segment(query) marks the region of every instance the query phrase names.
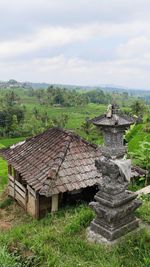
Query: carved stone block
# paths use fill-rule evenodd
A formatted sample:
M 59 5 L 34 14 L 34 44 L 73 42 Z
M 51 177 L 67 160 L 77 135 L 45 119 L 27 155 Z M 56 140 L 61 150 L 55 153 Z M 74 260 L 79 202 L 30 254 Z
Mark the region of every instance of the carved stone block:
M 96 234 L 100 235 L 110 241 L 112 241 L 120 237 L 137 228 L 139 224 L 138 221 L 134 215 L 134 211 L 141 205 L 141 201 L 135 198 L 138 196 L 134 193 L 127 190 L 128 182 L 125 176 L 119 168 L 117 164 L 111 160 L 102 156 L 101 159 L 96 162 L 97 167 L 102 173 L 103 178 L 98 184 L 99 189 L 98 193 L 94 196 L 94 201 L 90 203 L 90 207 L 92 207 L 96 214 L 96 218 L 92 221 L 90 227 L 90 231 Z

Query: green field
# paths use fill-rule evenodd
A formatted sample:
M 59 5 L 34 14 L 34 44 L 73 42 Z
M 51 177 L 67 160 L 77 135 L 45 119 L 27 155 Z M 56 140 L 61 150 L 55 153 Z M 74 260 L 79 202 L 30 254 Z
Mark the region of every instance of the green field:
M 35 220 L 25 213 L 17 204 L 12 202 L 3 192 L 7 184 L 7 163 L 2 159 L 0 159 L 0 190 L 1 194 L 0 207 L 0 267 L 77 267 L 136 267 L 150 267 L 150 261 L 149 253 L 150 249 L 150 231 L 148 227 L 147 228 L 131 234 L 123 238 L 119 243 L 112 247 L 101 245 L 88 243 L 86 239 L 86 229 L 89 225 L 94 215 L 90 208 L 86 205 L 79 205 L 75 207 L 67 207 L 59 211 L 54 215 L 47 214 L 47 217 L 39 221 Z M 77 108 L 47 108 L 39 105 L 38 108 L 43 111 L 47 110 L 48 113 L 51 117 L 60 116 L 61 112 L 69 114 L 70 118 L 66 127 L 84 135 L 81 130 L 80 126 L 87 116 L 91 118 L 100 114 L 105 110 L 106 106 L 90 104 L 85 107 Z M 150 135 L 143 132 L 143 126 L 138 125 L 134 130 L 129 139 L 129 150 L 132 151 L 139 149 L 140 143 L 143 139 L 150 141 Z M 150 201 L 149 197 L 144 197 L 142 206 L 137 212 L 137 216 L 144 222 L 150 225 Z M 25 138 L 6 138 L 0 140 L 0 148 L 6 147 L 24 139 Z M 28 119 L 31 116 L 34 103 L 27 103 L 28 110 L 27 115 Z
M 77 107 L 52 107 L 48 106 L 48 107 L 43 105 L 43 106 L 37 103 L 26 103 L 27 114 L 26 117 L 27 120 L 31 117 L 34 106 L 35 107 L 41 112 L 47 112 L 50 118 L 52 119 L 58 117 L 63 113 L 67 114 L 69 116 L 69 120 L 66 126 L 66 128 L 72 129 L 76 129 L 80 127 L 81 123 L 85 121 L 85 118 L 92 118 L 101 114 L 106 111 L 106 106 L 104 105 L 93 104 L 91 103 L 85 106 Z

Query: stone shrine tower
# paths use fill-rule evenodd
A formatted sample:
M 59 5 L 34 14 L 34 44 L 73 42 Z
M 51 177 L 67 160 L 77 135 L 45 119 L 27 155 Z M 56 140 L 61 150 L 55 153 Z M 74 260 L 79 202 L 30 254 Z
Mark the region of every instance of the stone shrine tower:
M 104 138 L 104 146 L 101 147 L 102 155 L 95 163 L 96 167 L 102 175 L 102 179 L 99 181 L 98 186 L 99 190 L 94 199 L 96 200 L 90 203 L 90 207 L 92 207 L 96 214 L 96 218 L 92 221 L 90 226 L 88 230 L 88 240 L 90 241 L 112 243 L 120 237 L 133 230 L 137 228 L 139 225 L 138 219 L 134 216 L 133 212 L 141 205 L 141 201 L 135 198 L 138 196 L 134 193 L 127 190 L 131 175 L 131 161 L 124 158 L 126 150 L 126 147 L 124 146 L 123 137 L 125 130 L 129 128 L 132 123 L 133 125 L 134 120 L 126 115 L 122 115 L 119 111 L 117 105 L 109 105 L 106 114 L 95 118 L 92 120 L 94 125 L 95 125 L 103 132 Z

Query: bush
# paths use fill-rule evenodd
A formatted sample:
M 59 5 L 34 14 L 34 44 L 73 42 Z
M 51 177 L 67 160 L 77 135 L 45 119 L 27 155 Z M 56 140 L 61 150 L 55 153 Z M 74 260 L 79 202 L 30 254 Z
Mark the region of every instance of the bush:
M 130 142 L 132 138 L 134 138 L 137 134 L 142 128 L 142 124 L 137 124 L 139 125 L 135 125 L 131 126 L 130 130 L 127 131 L 125 138 L 127 142 Z

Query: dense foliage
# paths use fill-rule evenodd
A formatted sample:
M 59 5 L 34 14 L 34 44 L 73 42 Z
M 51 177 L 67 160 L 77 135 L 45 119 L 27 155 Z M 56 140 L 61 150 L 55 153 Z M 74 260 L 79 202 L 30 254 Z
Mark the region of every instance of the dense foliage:
M 89 102 L 93 103 L 102 104 L 106 104 L 111 103 L 112 97 L 111 95 L 107 93 L 106 95 L 102 90 L 93 90 L 91 91 L 85 93 L 85 94 L 89 100 Z
M 88 97 L 84 94 L 81 94 L 77 92 L 74 90 L 70 90 L 63 88 L 62 89 L 58 87 L 54 88 L 53 86 L 50 86 L 47 90 L 41 89 L 34 90 L 33 95 L 35 95 L 37 98 L 40 104 L 45 104 L 50 105 L 67 107 L 76 106 L 82 106 L 88 103 L 89 101 Z
M 5 97 L 2 99 L 1 100 L 0 120 L 0 135 L 3 136 L 14 136 L 18 135 L 18 128 L 20 124 L 24 121 L 25 111 L 25 107 L 22 105 L 21 105 L 19 96 L 13 91 L 9 91 L 11 92 L 6 93 Z

